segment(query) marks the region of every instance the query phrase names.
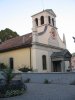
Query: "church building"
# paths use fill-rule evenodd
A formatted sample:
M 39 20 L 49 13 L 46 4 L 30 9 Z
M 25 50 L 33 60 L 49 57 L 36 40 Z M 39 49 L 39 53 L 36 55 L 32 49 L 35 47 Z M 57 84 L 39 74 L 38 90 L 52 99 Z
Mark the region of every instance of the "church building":
M 56 25 L 56 15 L 52 9 L 47 9 L 33 15 L 32 16 L 32 32 L 24 35 L 22 36 L 18 36 L 14 38 L 8 40 L 0 44 L 0 62 L 3 63 L 4 63 L 14 69 L 18 69 L 22 67 L 27 66 L 29 68 L 33 68 L 31 69 L 35 72 L 65 72 L 71 64 L 70 62 L 71 56 L 70 52 L 66 49 L 66 44 L 65 35 L 63 35 L 63 40 L 60 39 Z

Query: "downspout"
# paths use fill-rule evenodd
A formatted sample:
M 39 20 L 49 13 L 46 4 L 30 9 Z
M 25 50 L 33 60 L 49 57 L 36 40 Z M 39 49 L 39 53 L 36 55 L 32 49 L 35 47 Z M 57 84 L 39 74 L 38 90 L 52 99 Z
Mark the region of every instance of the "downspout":
M 30 49 L 30 70 L 32 68 L 31 65 L 31 46 Z

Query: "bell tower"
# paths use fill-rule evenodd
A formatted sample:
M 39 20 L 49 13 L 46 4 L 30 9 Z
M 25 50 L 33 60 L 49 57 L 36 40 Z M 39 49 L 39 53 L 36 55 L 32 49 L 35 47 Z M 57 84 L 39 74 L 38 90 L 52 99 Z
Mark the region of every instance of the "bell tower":
M 34 30 L 36 28 L 38 33 L 44 30 L 43 29 L 43 28 L 48 25 L 50 25 L 50 26 L 55 28 L 56 26 L 56 16 L 52 9 L 47 9 L 45 10 L 44 10 L 32 16 L 32 25 L 33 25 L 32 29 Z
M 47 66 L 47 68 L 50 68 L 51 64 L 50 66 L 50 64 L 51 58 L 50 60 L 51 53 L 56 52 L 62 48 L 64 49 L 65 47 L 65 43 L 63 43 L 63 42 L 60 38 L 57 31 L 56 22 L 56 16 L 52 9 L 47 9 L 42 11 L 38 13 L 36 13 L 36 14 L 32 16 L 32 45 L 33 43 L 32 50 L 32 57 L 33 61 L 32 59 L 32 65 L 36 68 L 34 68 L 37 72 L 39 68 L 39 71 L 47 71 L 47 69 L 44 70 L 43 68 L 44 68 L 42 64 L 42 61 L 44 62 L 46 62 L 46 60 L 44 61 L 43 60 L 43 57 L 45 57 L 44 59 L 47 59 L 47 64 L 47 65 L 45 63 L 45 67 Z M 52 69 L 48 69 L 50 70 Z
M 50 31 L 51 33 L 53 29 L 54 30 L 56 31 L 53 31 L 55 34 L 57 29 L 56 26 L 56 16 L 52 9 L 47 9 L 45 10 L 44 10 L 32 16 L 32 32 L 33 38 L 33 42 L 37 42 L 45 44 L 50 44 L 48 43 L 48 39 L 50 36 Z

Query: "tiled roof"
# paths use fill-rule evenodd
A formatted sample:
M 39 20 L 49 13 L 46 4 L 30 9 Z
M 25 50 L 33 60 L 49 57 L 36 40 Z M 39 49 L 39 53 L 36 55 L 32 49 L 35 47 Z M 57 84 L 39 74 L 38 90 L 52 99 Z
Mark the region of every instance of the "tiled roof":
M 57 58 L 64 57 L 68 52 L 69 56 L 72 56 L 68 50 L 66 49 L 63 50 L 59 52 L 52 52 L 54 53 L 50 56 L 53 58 Z
M 29 47 L 31 46 L 32 40 L 32 33 L 30 33 L 22 36 L 18 36 L 14 38 L 13 38 L 1 43 L 0 46 L 0 52 L 3 52 L 16 49 L 20 48 Z
M 46 9 L 42 11 L 33 15 L 32 16 L 32 17 L 45 11 L 55 16 L 56 18 L 56 15 L 52 9 Z

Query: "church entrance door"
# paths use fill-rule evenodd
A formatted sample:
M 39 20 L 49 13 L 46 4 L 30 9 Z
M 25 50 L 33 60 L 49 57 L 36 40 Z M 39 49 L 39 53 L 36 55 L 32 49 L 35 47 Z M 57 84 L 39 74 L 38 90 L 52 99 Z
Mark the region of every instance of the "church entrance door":
M 61 61 L 53 61 L 53 72 L 61 72 Z

